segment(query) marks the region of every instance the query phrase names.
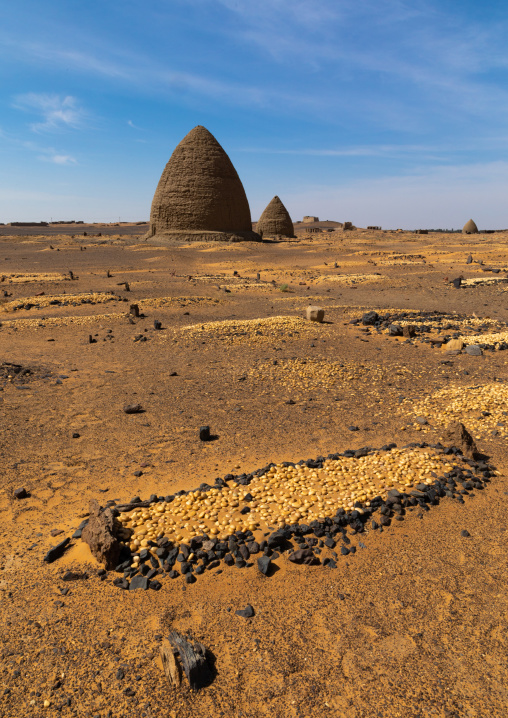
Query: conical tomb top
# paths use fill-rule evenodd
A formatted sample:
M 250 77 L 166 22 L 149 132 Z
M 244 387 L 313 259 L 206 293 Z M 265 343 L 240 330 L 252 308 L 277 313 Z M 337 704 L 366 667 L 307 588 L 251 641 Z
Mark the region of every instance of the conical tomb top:
M 280 235 L 290 237 L 294 237 L 294 229 L 292 221 L 288 212 L 284 205 L 278 196 L 275 196 L 266 207 L 261 216 L 257 224 L 257 232 L 265 236 L 271 236 Z
M 475 222 L 471 219 L 464 225 L 464 226 L 462 230 L 463 233 L 478 233 L 478 228 Z
M 170 233 L 177 231 L 204 232 L 252 232 L 250 209 L 243 186 L 237 173 L 227 154 L 212 134 L 204 126 L 196 126 L 182 139 L 173 152 L 162 174 L 153 198 L 150 217 L 151 235 Z

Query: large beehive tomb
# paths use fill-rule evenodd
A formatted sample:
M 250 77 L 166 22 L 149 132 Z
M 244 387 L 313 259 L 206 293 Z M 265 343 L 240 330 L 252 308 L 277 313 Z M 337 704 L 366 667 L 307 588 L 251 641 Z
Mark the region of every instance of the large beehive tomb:
M 251 214 L 244 188 L 236 171 L 226 152 L 212 134 L 202 126 L 196 126 L 183 139 L 174 150 L 161 176 L 154 195 L 150 216 L 150 229 L 146 238 L 164 239 L 215 240 L 260 240 L 259 236 L 252 231 Z

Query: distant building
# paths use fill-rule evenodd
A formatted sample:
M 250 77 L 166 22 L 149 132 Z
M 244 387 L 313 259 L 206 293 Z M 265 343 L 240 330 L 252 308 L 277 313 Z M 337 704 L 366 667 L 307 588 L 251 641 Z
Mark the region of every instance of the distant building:
M 464 226 L 462 230 L 462 233 L 469 234 L 473 234 L 478 233 L 478 229 L 476 224 L 475 223 L 471 218 Z
M 304 216 L 303 219 L 303 223 L 312 223 L 319 222 L 319 217 L 313 216 Z
M 368 226 L 367 229 L 370 230 L 380 230 L 382 229 L 381 226 Z
M 288 212 L 278 196 L 275 196 L 266 207 L 256 225 L 256 231 L 263 237 L 281 235 L 287 237 L 294 237 L 294 227 Z
M 48 222 L 40 221 L 42 222 L 12 222 L 8 223 L 8 226 L 19 227 L 43 226 L 48 226 Z

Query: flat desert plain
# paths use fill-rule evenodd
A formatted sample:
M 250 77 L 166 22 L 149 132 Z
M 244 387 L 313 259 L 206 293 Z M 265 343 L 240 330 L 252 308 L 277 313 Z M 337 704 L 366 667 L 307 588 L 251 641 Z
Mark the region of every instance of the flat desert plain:
M 507 404 L 508 233 L 474 235 L 369 231 L 313 233 L 280 242 L 150 245 L 124 226 L 72 235 L 75 231 L 15 236 L 4 226 L 0 238 L 0 402 L 1 437 L 0 530 L 0 714 L 6 718 L 53 716 L 211 718 L 397 718 L 476 718 L 505 716 L 508 703 L 507 482 Z M 160 590 L 123 590 L 112 582 L 123 574 L 103 570 L 85 543 L 74 537 L 61 558 L 49 564 L 42 560 L 50 548 L 73 533 L 88 514 L 91 501 L 123 503 L 214 484 L 216 478 L 363 448 L 440 442 L 447 424 L 461 420 L 488 459 L 491 475 L 485 486 L 464 488 L 461 501 L 445 496 L 434 506 L 411 505 L 379 529 L 368 520 L 362 533 L 346 529 L 335 547 L 316 541 L 318 565 L 299 565 L 289 560 L 290 550 L 278 551 L 270 577 L 258 571 L 256 555 L 243 567 L 220 565 L 196 575 L 195 583 L 159 573 Z M 179 689 L 169 686 L 159 655 L 161 642 L 172 629 L 194 637 L 213 655 L 213 680 L 196 692 L 184 679 Z M 325 309 L 324 323 L 309 322 L 304 314 L 310 304 Z M 391 336 L 388 324 L 417 327 L 416 336 Z M 363 315 L 377 311 L 382 325 L 362 324 Z M 455 338 L 466 343 L 462 351 L 440 345 Z M 208 424 L 213 441 L 200 441 L 199 429 Z M 235 614 L 249 603 L 255 611 L 250 619 Z M 408 487 L 430 476 L 407 473 Z M 125 414 L 128 404 L 141 404 L 142 413 Z M 466 353 L 467 345 L 483 345 L 478 355 Z M 297 494 L 290 510 L 306 510 Z M 128 316 L 132 304 L 138 304 L 140 317 Z M 18 488 L 26 488 L 27 498 L 14 498 Z M 277 528 L 266 515 L 266 532 Z

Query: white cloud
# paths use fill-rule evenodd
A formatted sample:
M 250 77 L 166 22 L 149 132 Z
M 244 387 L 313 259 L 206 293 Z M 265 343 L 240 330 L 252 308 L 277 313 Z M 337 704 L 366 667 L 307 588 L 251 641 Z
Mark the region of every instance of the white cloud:
M 73 165 L 78 164 L 76 158 L 52 147 L 43 146 L 30 140 L 24 140 L 17 137 L 11 133 L 6 133 L 0 127 L 0 140 L 4 140 L 10 147 L 14 146 L 30 152 L 37 153 L 37 159 L 46 162 L 50 162 L 59 165 Z
M 280 155 L 311 156 L 320 157 L 386 157 L 401 158 L 414 155 L 425 154 L 426 160 L 438 158 L 429 154 L 432 153 L 450 152 L 452 148 L 449 146 L 440 148 L 427 145 L 366 145 L 364 146 L 355 146 L 344 148 L 307 148 L 285 149 L 254 147 L 237 149 L 237 151 L 259 154 L 258 153 Z
M 306 93 L 298 93 L 287 91 L 281 91 L 278 87 L 250 85 L 244 81 L 236 81 L 169 68 L 157 60 L 145 55 L 110 50 L 111 58 L 95 57 L 90 49 L 85 53 L 73 50 L 60 49 L 52 45 L 20 41 L 15 46 L 7 40 L 1 40 L 4 47 L 10 46 L 12 52 L 22 53 L 25 60 L 29 57 L 59 67 L 71 68 L 75 71 L 123 82 L 144 92 L 166 93 L 181 96 L 190 93 L 207 99 L 221 100 L 235 106 L 261 106 L 265 107 L 282 106 L 300 108 L 311 105 L 314 112 L 318 106 L 327 106 L 329 101 L 310 96 Z M 40 110 L 45 103 L 44 98 L 54 98 L 59 96 L 35 95 L 31 93 L 20 98 L 29 98 L 29 104 L 18 102 L 15 106 L 23 110 L 35 109 L 36 104 Z M 59 108 L 57 103 L 55 109 L 56 114 L 52 114 L 42 123 L 36 124 L 32 128 L 37 131 L 63 125 L 58 113 Z M 63 109 L 67 118 L 72 121 L 72 111 L 76 112 L 75 119 L 79 128 L 84 122 L 86 114 L 75 106 L 68 106 Z M 48 103 L 48 114 L 52 112 L 51 103 Z M 75 103 L 75 98 L 65 98 Z
M 30 126 L 33 131 L 38 133 L 50 131 L 55 131 L 65 128 L 78 129 L 83 126 L 86 114 L 78 105 L 77 99 L 71 95 L 63 96 L 55 94 L 37 93 L 26 93 L 15 97 L 12 106 L 28 113 L 39 114 L 43 118 L 41 122 L 32 123 Z
M 77 164 L 77 160 L 73 157 L 69 155 L 58 154 L 54 154 L 52 150 L 48 150 L 49 154 L 39 156 L 39 159 L 59 165 L 72 165 Z

